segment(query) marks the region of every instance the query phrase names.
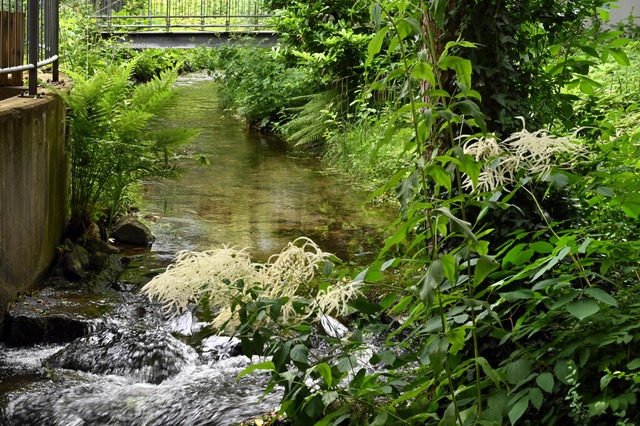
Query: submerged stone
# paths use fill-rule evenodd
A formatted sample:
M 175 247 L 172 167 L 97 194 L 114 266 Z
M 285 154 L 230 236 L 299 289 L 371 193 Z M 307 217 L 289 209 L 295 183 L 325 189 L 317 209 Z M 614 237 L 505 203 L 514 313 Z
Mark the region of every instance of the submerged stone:
M 173 337 L 169 332 L 162 330 L 147 330 L 121 326 L 107 329 L 96 334 L 78 339 L 46 360 L 48 366 L 90 372 L 96 374 L 112 374 L 127 377 L 139 382 L 158 384 L 180 372 L 184 367 L 198 358 L 195 350 Z

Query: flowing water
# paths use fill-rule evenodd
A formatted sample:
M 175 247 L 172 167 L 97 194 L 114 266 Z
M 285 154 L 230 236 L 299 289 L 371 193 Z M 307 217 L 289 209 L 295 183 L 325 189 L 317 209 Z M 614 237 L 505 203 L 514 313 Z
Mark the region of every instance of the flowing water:
M 222 337 L 194 339 L 203 326 L 190 312 L 178 318 L 166 318 L 141 295 L 123 293 L 127 301 L 97 323 L 92 334 L 66 345 L 17 348 L 0 347 L 0 425 L 158 425 L 233 425 L 274 409 L 280 397 L 278 389 L 261 399 L 267 376 L 255 374 L 236 379 L 239 372 L 254 361 L 238 354 L 237 341 Z M 144 281 L 159 271 L 180 250 L 203 250 L 225 244 L 249 248 L 256 261 L 264 261 L 300 235 L 310 237 L 324 249 L 346 260 L 365 255 L 371 250 L 368 241 L 376 236 L 387 215 L 365 208 L 366 196 L 326 171 L 316 161 L 292 152 L 277 138 L 247 132 L 240 122 L 225 115 L 218 104 L 215 83 L 203 73 L 180 77 L 176 85 L 177 102 L 164 126 L 194 127 L 202 129 L 196 141 L 181 153 L 185 155 L 205 155 L 211 164 L 202 168 L 192 159 L 180 160 L 183 176 L 180 181 L 144 182 L 141 209 L 157 238 L 151 250 L 136 257 L 119 281 L 120 289 L 132 289 L 126 282 L 140 283 L 123 276 L 135 269 Z

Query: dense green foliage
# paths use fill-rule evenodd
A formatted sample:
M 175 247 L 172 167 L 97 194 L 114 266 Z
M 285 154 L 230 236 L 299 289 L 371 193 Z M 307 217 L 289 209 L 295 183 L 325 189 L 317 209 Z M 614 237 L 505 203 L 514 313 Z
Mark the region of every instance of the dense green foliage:
M 635 62 L 639 49 L 618 31 L 604 31 L 597 26 L 600 1 L 542 2 L 474 2 L 438 0 L 414 3 L 399 0 L 370 3 L 370 23 L 357 18 L 355 26 L 367 40 L 366 57 L 338 69 L 339 61 L 325 64 L 319 80 L 335 75 L 336 81 L 305 94 L 306 105 L 280 108 L 281 128 L 295 141 L 320 147 L 326 161 L 338 157 L 353 170 L 372 169 L 371 157 L 378 167 L 375 174 L 389 178 L 376 195 L 391 191 L 398 198 L 399 216 L 376 261 L 355 278 L 368 286 L 370 296 L 351 301 L 350 330 L 345 336 L 320 335 L 320 347 L 314 321 L 290 326 L 278 319 L 286 300 L 261 297 L 234 306 L 244 322 L 243 346 L 247 354 L 272 355 L 271 360 L 250 368 L 272 371 L 273 384 L 285 387 L 282 410 L 294 424 L 632 424 L 639 414 L 636 405 L 639 388 L 637 269 L 639 204 L 637 171 L 637 70 L 625 66 Z M 287 47 L 298 60 L 287 67 L 316 70 L 324 32 L 300 30 L 303 6 L 272 3 L 282 9 L 281 31 L 287 31 Z M 370 83 L 349 85 L 348 108 L 328 91 L 356 68 Z M 325 268 L 327 276 L 317 281 L 318 292 L 341 281 L 346 270 Z M 293 304 L 303 313 L 313 301 L 301 293 Z M 335 3 L 318 1 L 304 7 L 332 11 Z M 269 316 L 281 329 L 255 326 L 257 321 Z M 373 335 L 384 341 L 380 349 L 368 349 Z M 583 26 L 590 15 L 592 27 Z
M 70 109 L 68 121 L 70 139 L 71 179 L 71 204 L 70 229 L 72 233 L 80 232 L 97 219 L 96 214 L 102 213 L 108 217 L 126 208 L 124 202 L 131 186 L 146 177 L 177 177 L 178 173 L 170 162 L 173 148 L 189 141 L 195 134 L 194 130 L 165 128 L 152 131 L 149 126 L 167 104 L 172 95 L 171 86 L 177 75 L 175 71 L 169 71 L 145 84 L 132 85 L 130 80 L 134 62 L 127 66 L 110 66 L 88 77 L 73 73 L 74 86 L 70 93 L 60 93 Z
M 640 97 L 637 80 L 640 54 L 636 27 L 627 25 L 615 31 L 600 28 L 601 0 L 542 1 L 440 0 L 410 2 L 405 0 L 284 2 L 271 0 L 283 44 L 271 49 L 228 46 L 215 51 L 199 50 L 187 61 L 189 67 L 205 66 L 218 76 L 225 105 L 255 127 L 283 133 L 292 143 L 320 154 L 329 165 L 342 167 L 359 180 L 384 179 L 374 196 L 386 194 L 396 197 L 399 214 L 374 262 L 360 272 L 321 260 L 322 276 L 296 282 L 297 292 L 285 292 L 284 278 L 229 276 L 227 267 L 213 269 L 223 280 L 195 277 L 195 294 L 207 294 L 202 307 L 219 306 L 220 293 L 231 295 L 223 301 L 246 353 L 271 357 L 245 371 L 269 370 L 272 384 L 285 388 L 281 410 L 292 423 L 301 425 L 486 424 L 633 424 L 640 415 L 637 404 L 640 382 L 638 273 L 640 201 L 638 173 Z M 120 91 L 95 96 L 97 107 L 73 109 L 95 113 L 98 124 L 108 107 L 124 120 L 114 129 L 82 139 L 89 153 L 105 146 L 118 150 L 123 140 L 144 142 L 136 168 L 119 173 L 135 181 L 148 170 L 161 175 L 172 171 L 163 160 L 167 151 L 152 138 L 122 136 L 137 129 L 126 118 L 143 113 L 131 106 L 137 91 L 123 79 L 93 70 L 86 79 L 86 99 L 113 78 Z M 171 53 L 147 52 L 125 71 L 152 78 L 177 58 Z M 349 328 L 347 332 L 318 331 L 318 321 L 333 311 Z M 356 283 L 347 297 L 328 298 L 319 312 L 316 300 L 347 283 Z M 75 112 L 71 132 L 101 131 Z M 121 200 L 117 192 L 94 196 L 91 210 L 107 201 Z M 162 282 L 159 291 L 180 298 L 171 282 Z M 91 60 L 77 62 L 86 68 Z

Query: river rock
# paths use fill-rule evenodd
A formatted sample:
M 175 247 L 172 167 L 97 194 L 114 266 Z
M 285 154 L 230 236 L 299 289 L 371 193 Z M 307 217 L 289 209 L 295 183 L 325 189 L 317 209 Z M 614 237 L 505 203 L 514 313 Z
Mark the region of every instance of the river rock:
M 107 328 L 96 334 L 78 339 L 46 360 L 47 364 L 52 367 L 64 368 L 89 372 L 96 374 L 111 374 L 131 378 L 138 382 L 158 384 L 180 372 L 187 365 L 194 362 L 198 357 L 194 349 L 181 342 L 166 331 L 158 329 L 147 330 L 124 326 Z
M 147 226 L 132 216 L 126 216 L 115 224 L 112 235 L 118 242 L 135 246 L 146 247 L 150 246 L 155 240 L 155 238 Z
M 49 288 L 34 296 L 27 296 L 13 304 L 9 309 L 5 317 L 3 339 L 8 346 L 29 346 L 39 344 L 64 343 L 70 342 L 91 332 L 101 322 L 100 318 L 122 302 L 120 298 L 105 296 L 79 294 L 75 291 L 69 290 L 57 290 Z
M 64 254 L 62 262 L 63 268 L 63 273 L 66 278 L 73 281 L 77 281 L 81 279 L 85 276 L 85 272 L 90 263 L 90 259 L 88 251 L 83 247 L 79 245 L 73 245 L 72 250 Z

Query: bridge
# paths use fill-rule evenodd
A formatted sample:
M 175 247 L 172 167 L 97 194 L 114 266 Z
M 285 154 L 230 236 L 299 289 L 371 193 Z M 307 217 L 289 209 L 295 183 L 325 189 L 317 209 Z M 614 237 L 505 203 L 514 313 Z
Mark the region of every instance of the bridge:
M 263 4 L 263 0 L 91 0 L 95 10 L 95 18 L 101 30 L 103 37 L 113 37 L 123 42 L 129 48 L 184 48 L 200 46 L 213 46 L 234 39 L 249 39 L 255 42 L 273 44 L 276 40 L 276 36 L 270 24 L 270 14 Z

